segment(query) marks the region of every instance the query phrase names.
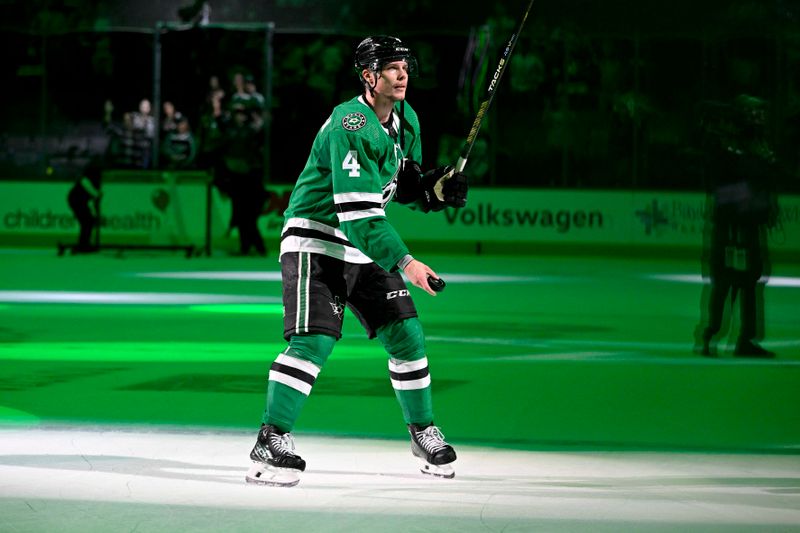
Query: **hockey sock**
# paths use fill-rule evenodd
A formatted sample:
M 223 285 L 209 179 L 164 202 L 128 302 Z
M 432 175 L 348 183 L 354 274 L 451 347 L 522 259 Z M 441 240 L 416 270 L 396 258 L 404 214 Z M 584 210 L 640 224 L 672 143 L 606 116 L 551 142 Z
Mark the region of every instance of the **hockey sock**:
M 422 328 L 418 319 L 414 317 L 390 323 L 377 330 L 377 336 L 389 354 L 389 367 L 390 379 L 407 424 L 427 425 L 433 421 L 431 386 Z
M 268 380 L 266 404 L 263 419 L 263 423 L 273 425 L 284 431 L 291 431 L 311 390 L 319 372 L 333 349 L 336 340 L 333 336 L 315 334 L 311 335 L 295 335 L 290 338 L 289 345 L 276 359 L 270 369 Z

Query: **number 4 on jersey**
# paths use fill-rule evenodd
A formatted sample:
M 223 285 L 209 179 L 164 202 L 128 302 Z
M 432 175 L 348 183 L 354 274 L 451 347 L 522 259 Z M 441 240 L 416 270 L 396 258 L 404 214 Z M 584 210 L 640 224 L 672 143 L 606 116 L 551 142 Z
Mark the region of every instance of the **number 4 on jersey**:
M 345 157 L 342 163 L 342 170 L 349 170 L 348 177 L 360 177 L 360 166 L 357 160 L 357 152 L 354 150 L 350 150 Z

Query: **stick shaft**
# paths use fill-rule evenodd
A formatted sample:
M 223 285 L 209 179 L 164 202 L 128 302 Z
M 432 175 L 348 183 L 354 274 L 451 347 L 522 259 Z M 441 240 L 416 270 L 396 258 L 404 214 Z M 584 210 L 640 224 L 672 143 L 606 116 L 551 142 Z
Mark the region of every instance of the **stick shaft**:
M 494 99 L 498 85 L 509 63 L 510 58 L 519 36 L 527 19 L 534 1 L 530 0 L 524 14 L 516 31 L 511 36 L 503 51 L 488 87 L 486 97 L 481 103 L 466 140 L 461 150 L 460 155 L 455 167 L 456 172 L 461 172 L 464 168 L 476 139 L 485 115 L 492 103 Z

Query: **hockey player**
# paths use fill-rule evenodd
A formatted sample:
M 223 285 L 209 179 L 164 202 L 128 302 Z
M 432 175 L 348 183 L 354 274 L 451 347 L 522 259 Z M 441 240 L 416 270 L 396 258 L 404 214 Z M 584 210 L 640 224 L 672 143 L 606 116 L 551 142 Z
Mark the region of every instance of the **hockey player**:
M 466 205 L 467 177 L 446 166 L 422 174 L 419 123 L 415 111 L 404 101 L 410 77 L 416 70 L 416 60 L 409 49 L 396 37 L 376 36 L 364 39 L 356 48 L 355 65 L 364 93 L 336 107 L 315 138 L 307 164 L 298 179 L 286 210 L 280 250 L 284 307 L 284 336 L 289 345 L 270 366 L 263 423 L 250 456 L 254 464 L 245 477 L 251 483 L 288 486 L 296 484 L 307 463 L 294 451 L 292 429 L 320 371 L 340 336 L 345 306 L 349 307 L 371 338 L 378 338 L 387 352 L 390 379 L 410 434 L 412 453 L 423 461 L 422 473 L 451 478 L 456 454 L 434 423 L 431 396 L 431 383 L 422 329 L 412 299 L 401 276 L 401 269 L 412 284 L 435 296 L 428 280 L 439 280 L 434 270 L 414 257 L 386 217 L 384 209 L 393 200 L 423 212 Z

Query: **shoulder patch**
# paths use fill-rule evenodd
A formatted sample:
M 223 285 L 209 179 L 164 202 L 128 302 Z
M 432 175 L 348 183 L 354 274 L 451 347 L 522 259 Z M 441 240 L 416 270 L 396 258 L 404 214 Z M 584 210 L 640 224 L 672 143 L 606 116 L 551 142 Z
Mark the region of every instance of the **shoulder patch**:
M 342 120 L 342 125 L 346 130 L 351 131 L 355 131 L 361 128 L 365 125 L 367 120 L 366 116 L 362 113 L 358 112 L 351 112 L 344 116 Z

